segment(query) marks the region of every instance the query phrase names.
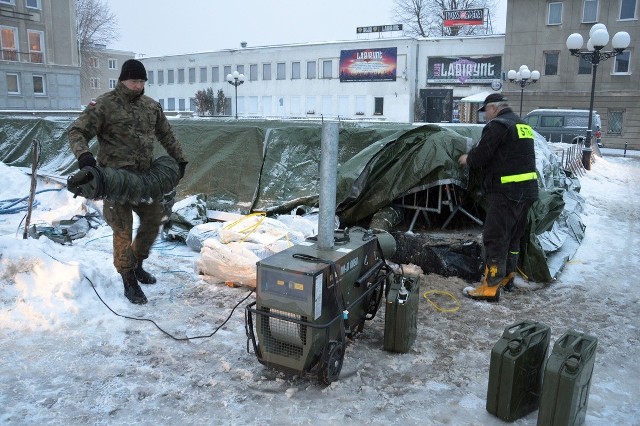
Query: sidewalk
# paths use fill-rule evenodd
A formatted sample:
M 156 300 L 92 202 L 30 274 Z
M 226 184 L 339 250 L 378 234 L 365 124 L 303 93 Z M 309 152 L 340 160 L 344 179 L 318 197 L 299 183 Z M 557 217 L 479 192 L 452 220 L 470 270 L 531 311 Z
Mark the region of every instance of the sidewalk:
M 627 157 L 640 158 L 640 151 L 636 150 L 626 150 L 626 154 L 624 149 L 604 148 L 600 148 L 601 154 L 602 152 L 603 157 L 612 156 Z

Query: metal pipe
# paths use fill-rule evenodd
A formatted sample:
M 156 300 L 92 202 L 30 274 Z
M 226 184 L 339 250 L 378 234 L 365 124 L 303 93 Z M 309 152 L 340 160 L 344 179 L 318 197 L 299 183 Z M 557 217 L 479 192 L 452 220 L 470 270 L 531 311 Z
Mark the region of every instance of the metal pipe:
M 336 198 L 337 166 L 338 158 L 339 123 L 336 121 L 322 121 L 321 144 L 319 199 L 318 234 L 318 248 L 328 250 L 333 248 L 334 244 Z

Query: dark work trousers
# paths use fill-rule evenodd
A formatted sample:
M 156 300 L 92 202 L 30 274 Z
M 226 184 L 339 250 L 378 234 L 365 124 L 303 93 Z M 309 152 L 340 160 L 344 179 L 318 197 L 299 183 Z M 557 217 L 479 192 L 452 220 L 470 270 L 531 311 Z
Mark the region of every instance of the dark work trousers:
M 143 260 L 148 258 L 151 247 L 157 237 L 164 214 L 164 208 L 160 200 L 148 204 L 142 203 L 138 205 L 126 204 L 105 200 L 103 204 L 103 216 L 113 232 L 113 262 L 116 270 L 120 273 L 135 269 L 138 260 Z M 138 215 L 140 224 L 134 240 L 133 237 L 133 211 Z
M 527 225 L 527 217 L 528 211 L 535 200 L 515 201 L 511 200 L 501 193 L 490 193 L 488 200 L 488 208 L 486 215 L 483 231 L 483 243 L 485 251 L 485 262 L 495 262 L 503 268 L 506 261 L 508 252 L 519 252 L 521 240 Z

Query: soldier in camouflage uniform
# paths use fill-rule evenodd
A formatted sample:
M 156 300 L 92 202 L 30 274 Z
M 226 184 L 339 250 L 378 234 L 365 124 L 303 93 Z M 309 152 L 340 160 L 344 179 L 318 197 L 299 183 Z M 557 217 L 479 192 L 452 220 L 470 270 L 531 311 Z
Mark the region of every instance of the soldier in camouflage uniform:
M 157 139 L 171 157 L 179 163 L 181 179 L 187 164 L 182 148 L 161 108 L 160 104 L 144 94 L 144 86 L 147 79 L 145 68 L 141 62 L 132 59 L 124 62 L 116 88 L 92 101 L 69 129 L 69 141 L 80 168 L 96 165 L 96 160 L 89 150 L 89 140 L 98 136 L 97 164 L 102 167 L 122 168 L 132 172 L 143 173 L 149 171 L 153 160 L 154 139 Z M 115 268 L 122 275 L 125 296 L 134 304 L 144 304 L 148 300 L 138 283 L 155 284 L 156 278 L 142 268 L 143 261 L 148 258 L 151 247 L 157 236 L 165 214 L 161 200 L 154 200 L 149 203 L 121 204 L 105 198 L 103 206 L 104 218 L 113 231 L 113 260 Z M 140 225 L 133 239 L 133 211 L 139 216 Z

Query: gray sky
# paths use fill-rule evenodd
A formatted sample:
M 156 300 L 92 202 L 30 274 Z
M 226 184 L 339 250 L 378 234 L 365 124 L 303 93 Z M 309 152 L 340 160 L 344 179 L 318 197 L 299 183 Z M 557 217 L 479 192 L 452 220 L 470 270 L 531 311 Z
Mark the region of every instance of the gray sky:
M 392 18 L 393 0 L 326 0 L 320 1 L 298 0 L 247 0 L 235 2 L 223 2 L 219 0 L 183 0 L 179 2 L 172 0 L 105 0 L 111 10 L 117 17 L 120 30 L 120 38 L 108 47 L 115 49 L 134 52 L 146 56 L 159 56 L 236 48 L 245 40 L 249 46 L 260 46 L 292 43 L 349 40 L 378 37 L 378 35 L 356 35 L 356 28 L 362 26 L 396 24 Z M 500 7 L 490 15 L 494 32 L 504 32 L 505 26 L 506 0 L 496 0 Z M 378 33 L 387 36 L 397 33 Z

